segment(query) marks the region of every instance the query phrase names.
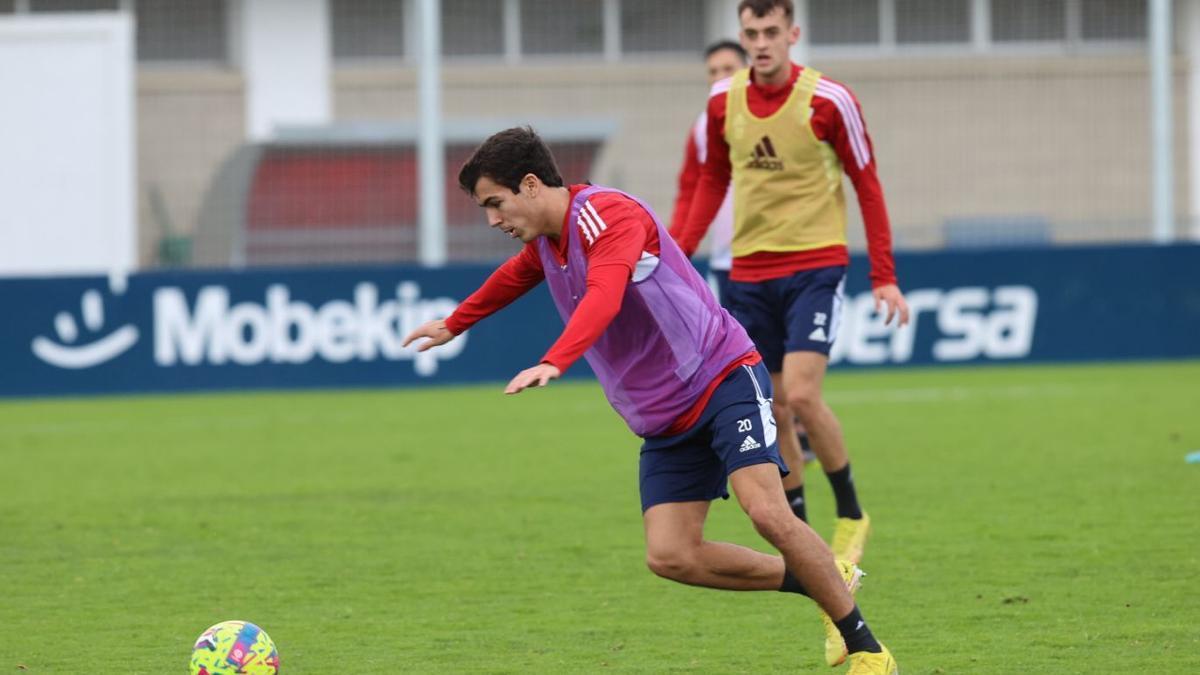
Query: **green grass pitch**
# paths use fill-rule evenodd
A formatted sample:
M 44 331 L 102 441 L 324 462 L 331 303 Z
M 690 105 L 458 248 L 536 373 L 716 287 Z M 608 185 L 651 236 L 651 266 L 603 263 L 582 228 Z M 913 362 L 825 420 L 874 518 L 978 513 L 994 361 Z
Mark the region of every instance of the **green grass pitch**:
M 684 587 L 658 579 L 644 568 L 636 479 L 637 445 L 592 383 L 566 382 L 509 398 L 496 386 L 415 390 L 137 397 L 0 402 L 0 673 L 185 673 L 192 641 L 206 626 L 232 617 L 258 622 L 278 643 L 285 673 L 501 672 L 823 672 L 820 623 L 807 599 L 778 593 L 734 594 Z M 877 525 L 862 566 L 869 572 L 858 602 L 906 673 L 1200 672 L 1200 471 L 1183 457 L 1200 446 L 1200 362 L 1095 366 L 949 369 L 831 374 L 827 394 L 846 430 L 860 492 Z M 708 536 L 764 547 L 733 502 L 714 505 Z M 828 537 L 833 517 L 829 484 L 810 466 L 809 490 L 812 525 Z

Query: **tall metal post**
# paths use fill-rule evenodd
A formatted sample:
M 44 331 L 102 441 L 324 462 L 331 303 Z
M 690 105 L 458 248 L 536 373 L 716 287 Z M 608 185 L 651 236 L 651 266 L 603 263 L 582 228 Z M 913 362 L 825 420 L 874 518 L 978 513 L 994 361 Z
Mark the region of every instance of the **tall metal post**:
M 416 56 L 418 63 L 418 85 L 419 131 L 418 148 L 419 178 L 419 260 L 422 265 L 434 267 L 444 265 L 447 257 L 445 210 L 445 173 L 444 142 L 441 111 L 441 41 L 440 0 L 418 0 L 417 5 L 419 32 L 419 44 Z
M 1158 243 L 1172 243 L 1175 234 L 1174 211 L 1174 185 L 1172 83 L 1171 47 L 1172 41 L 1171 20 L 1172 8 L 1171 0 L 1149 0 L 1149 42 L 1151 77 L 1152 121 L 1153 240 Z

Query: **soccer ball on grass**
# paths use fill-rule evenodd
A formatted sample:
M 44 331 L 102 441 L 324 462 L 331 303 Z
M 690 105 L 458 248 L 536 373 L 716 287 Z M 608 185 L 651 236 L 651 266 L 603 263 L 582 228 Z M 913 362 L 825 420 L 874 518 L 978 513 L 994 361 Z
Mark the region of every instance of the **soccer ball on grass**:
M 233 620 L 216 624 L 203 632 L 194 644 L 190 665 L 192 675 L 276 675 L 279 671 L 279 657 L 274 643 L 264 631 L 253 623 Z

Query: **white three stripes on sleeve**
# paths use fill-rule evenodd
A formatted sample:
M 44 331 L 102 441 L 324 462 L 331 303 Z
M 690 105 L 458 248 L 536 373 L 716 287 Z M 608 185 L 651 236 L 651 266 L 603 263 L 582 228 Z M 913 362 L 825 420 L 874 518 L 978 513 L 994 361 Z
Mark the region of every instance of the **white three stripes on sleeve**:
M 710 89 L 709 97 L 715 96 L 728 91 L 732 85 L 732 77 L 728 77 L 714 83 Z
M 594 244 L 596 240 L 603 231 L 607 229 L 607 225 L 589 201 L 585 202 L 579 213 L 579 217 L 577 223 L 590 244 Z
M 707 137 L 707 125 L 708 117 L 707 112 L 702 112 L 693 126 L 692 137 L 697 149 L 697 156 L 698 160 L 701 164 L 706 163 L 708 138 Z
M 861 117 L 858 107 L 849 91 L 841 85 L 822 78 L 818 83 L 814 94 L 833 102 L 836 106 L 847 130 L 853 153 L 859 169 L 863 168 L 869 164 L 871 160 L 870 148 L 866 138 L 865 125 Z

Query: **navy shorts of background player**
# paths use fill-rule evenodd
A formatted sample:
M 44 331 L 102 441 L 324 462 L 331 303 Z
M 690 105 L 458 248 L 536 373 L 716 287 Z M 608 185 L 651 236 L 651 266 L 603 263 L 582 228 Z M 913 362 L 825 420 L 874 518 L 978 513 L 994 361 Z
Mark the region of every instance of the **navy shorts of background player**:
M 730 281 L 730 272 L 727 270 L 712 270 L 710 269 L 708 273 L 708 280 L 715 293 L 720 304 L 726 309 L 730 310 L 729 301 L 730 293 L 729 289 Z
M 744 327 L 760 353 L 768 370 L 773 373 L 781 372 L 784 354 L 801 351 L 817 352 L 828 355 L 835 339 L 844 292 L 846 266 L 832 266 L 810 270 L 803 270 L 786 277 L 756 282 L 730 281 L 728 307 L 732 314 Z
M 775 423 L 771 410 L 771 384 L 769 374 L 761 362 L 752 366 L 744 365 L 734 370 L 718 385 L 696 424 L 683 434 L 644 438 L 639 465 L 639 484 L 643 511 L 662 503 L 705 501 L 729 497 L 726 478 L 735 471 L 750 465 L 770 462 L 778 466 L 782 476 L 789 471 L 778 451 Z

